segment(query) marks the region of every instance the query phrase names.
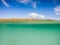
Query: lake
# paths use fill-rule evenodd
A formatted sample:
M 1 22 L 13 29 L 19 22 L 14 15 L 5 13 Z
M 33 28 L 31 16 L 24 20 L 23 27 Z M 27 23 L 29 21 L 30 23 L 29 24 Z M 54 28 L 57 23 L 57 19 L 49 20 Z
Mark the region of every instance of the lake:
M 0 45 L 60 45 L 60 24 L 21 24 L 15 23 L 17 24 L 7 23 L 0 23 Z

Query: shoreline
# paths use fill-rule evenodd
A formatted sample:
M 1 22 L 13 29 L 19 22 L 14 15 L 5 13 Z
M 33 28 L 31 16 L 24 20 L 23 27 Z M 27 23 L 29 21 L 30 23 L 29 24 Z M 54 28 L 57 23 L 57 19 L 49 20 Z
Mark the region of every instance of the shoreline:
M 58 24 L 56 23 L 60 24 L 60 19 L 59 21 L 57 20 L 52 20 L 48 19 L 44 20 L 40 19 L 17 19 L 14 18 L 10 19 L 0 19 L 0 23 L 10 23 L 17 24 L 15 23 L 22 24 Z

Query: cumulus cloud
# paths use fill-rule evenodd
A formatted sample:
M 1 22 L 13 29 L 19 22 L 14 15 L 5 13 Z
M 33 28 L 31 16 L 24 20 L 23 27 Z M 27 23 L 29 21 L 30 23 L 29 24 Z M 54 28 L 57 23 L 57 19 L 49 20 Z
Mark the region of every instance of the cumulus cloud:
M 28 13 L 29 16 L 35 18 L 38 16 L 40 16 L 36 13 Z
M 10 7 L 8 3 L 4 0 L 1 0 L 3 4 L 7 7 Z
M 54 12 L 57 14 L 55 15 L 60 15 L 60 6 L 56 6 L 54 9 Z
M 45 16 L 41 14 L 40 16 L 41 18 L 45 18 Z
M 45 16 L 41 14 L 40 15 L 36 13 L 32 12 L 33 13 L 28 13 L 28 16 L 32 18 L 41 18 L 41 19 L 45 18 Z

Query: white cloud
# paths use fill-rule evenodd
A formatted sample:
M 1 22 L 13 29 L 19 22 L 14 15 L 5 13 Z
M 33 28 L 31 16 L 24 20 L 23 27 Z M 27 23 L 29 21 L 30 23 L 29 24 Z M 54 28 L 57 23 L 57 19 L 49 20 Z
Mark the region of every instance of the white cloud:
M 37 7 L 37 3 L 36 2 L 32 2 L 32 7 L 35 8 Z
M 41 3 L 39 2 L 34 1 L 36 2 L 31 2 L 33 8 L 36 8 L 38 3 L 39 4 Z
M 33 13 L 28 13 L 28 16 L 32 18 L 37 18 L 44 19 L 45 17 L 45 16 L 41 14 L 42 15 L 40 15 L 36 13 L 32 12 Z
M 17 0 L 19 3 L 28 4 L 28 2 L 32 1 L 30 0 Z
M 45 18 L 45 16 L 44 15 L 40 15 L 41 18 Z
M 8 3 L 4 0 L 1 0 L 3 4 L 7 7 L 10 7 Z
M 29 16 L 35 18 L 38 16 L 40 16 L 36 13 L 28 13 Z
M 54 10 L 56 14 L 56 15 L 60 15 L 60 6 L 56 6 L 54 9 Z
M 28 4 L 30 5 L 34 8 L 38 7 L 37 6 L 37 4 L 41 3 L 36 1 L 35 2 L 31 0 L 17 0 L 19 3 Z

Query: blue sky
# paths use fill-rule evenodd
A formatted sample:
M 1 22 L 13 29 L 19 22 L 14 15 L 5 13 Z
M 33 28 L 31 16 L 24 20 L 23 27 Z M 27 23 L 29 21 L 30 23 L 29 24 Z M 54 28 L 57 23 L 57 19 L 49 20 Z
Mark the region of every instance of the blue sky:
M 53 19 L 60 20 L 60 0 L 0 0 L 0 18 L 30 18 L 31 17 L 36 18 L 49 19 Z

